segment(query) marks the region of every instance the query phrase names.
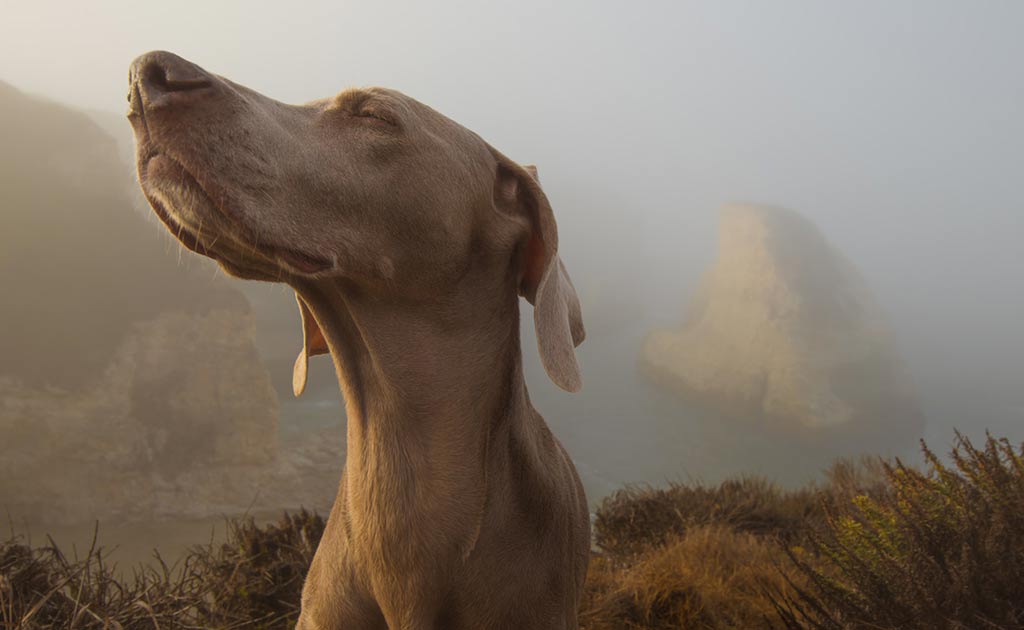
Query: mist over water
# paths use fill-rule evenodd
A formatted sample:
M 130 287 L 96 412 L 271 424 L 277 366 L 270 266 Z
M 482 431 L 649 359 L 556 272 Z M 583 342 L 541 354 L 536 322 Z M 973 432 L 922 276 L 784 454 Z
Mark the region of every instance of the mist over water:
M 536 164 L 558 221 L 561 253 L 580 295 L 589 338 L 578 351 L 585 382 L 581 394 L 565 394 L 549 382 L 537 358 L 530 307 L 522 300 L 524 366 L 532 400 L 576 460 L 593 500 L 624 484 L 760 473 L 792 485 L 814 477 L 835 454 L 694 406 L 649 383 L 636 369 L 643 337 L 654 328 L 678 328 L 701 278 L 715 258 L 719 206 L 742 200 L 790 208 L 808 218 L 858 268 L 885 314 L 916 387 L 928 423 L 923 436 L 935 450 L 945 450 L 955 427 L 978 439 L 988 430 L 1017 442 L 1024 440 L 1024 202 L 1019 183 L 1024 154 L 1023 4 L 942 2 L 780 3 L 729 2 L 653 3 L 631 8 L 610 3 L 517 3 L 515 7 L 465 3 L 283 3 L 255 8 L 249 2 L 146 4 L 107 1 L 71 6 L 48 2 L 7 7 L 0 31 L 0 81 L 88 113 L 125 148 L 131 133 L 123 119 L 126 68 L 133 57 L 150 49 L 169 49 L 210 70 L 285 102 L 305 102 L 357 84 L 398 88 L 458 121 L 518 162 Z M 253 306 L 256 345 L 281 402 L 281 435 L 343 425 L 341 399 L 328 358 L 312 360 L 310 390 L 298 402 L 290 399 L 290 368 L 301 339 L 291 293 L 279 287 L 231 280 Z M 0 259 L 8 271 L 50 257 L 52 245 L 42 239 Z M 77 177 L 73 163 L 39 164 L 39 177 Z M 2 138 L 4 155 L 15 161 L 29 137 Z M 129 190 L 131 169 L 127 164 L 103 185 Z M 0 335 L 15 336 L 11 304 L 5 300 Z M 872 452 L 907 455 L 908 448 L 879 439 Z M 0 221 L 9 221 L 11 199 L 0 192 Z M 170 262 L 214 277 L 204 262 Z M 39 353 L 53 352 L 48 339 L 37 339 Z

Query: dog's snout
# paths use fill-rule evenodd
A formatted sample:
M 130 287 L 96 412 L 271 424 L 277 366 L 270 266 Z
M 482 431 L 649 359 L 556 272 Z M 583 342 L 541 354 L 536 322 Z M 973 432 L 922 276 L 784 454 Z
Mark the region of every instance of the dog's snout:
M 134 111 L 137 107 L 150 107 L 181 98 L 197 97 L 213 85 L 213 77 L 201 68 L 190 62 L 169 52 L 161 51 L 153 51 L 140 56 L 132 62 L 129 72 L 129 92 L 128 99 Z

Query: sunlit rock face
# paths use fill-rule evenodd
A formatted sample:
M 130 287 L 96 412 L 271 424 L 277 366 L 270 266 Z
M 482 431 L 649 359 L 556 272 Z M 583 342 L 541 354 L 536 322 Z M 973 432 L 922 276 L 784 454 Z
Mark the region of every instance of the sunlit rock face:
M 255 346 L 252 310 L 244 296 L 197 256 L 179 260 L 179 248 L 159 225 L 148 224 L 132 205 L 132 170 L 120 160 L 114 141 L 81 112 L 20 93 L 0 83 L 0 285 L 0 513 L 19 518 L 88 520 L 116 515 L 147 516 L 203 509 L 220 510 L 228 501 L 251 502 L 260 482 L 254 468 L 276 465 L 279 401 Z
M 825 240 L 812 222 L 789 210 L 750 205 L 731 205 L 722 209 L 717 259 L 704 278 L 680 330 L 652 332 L 645 341 L 640 360 L 641 368 L 657 382 L 685 397 L 731 413 L 805 428 L 823 428 L 854 424 L 917 431 L 922 421 L 907 373 L 899 360 L 882 314 L 855 268 Z

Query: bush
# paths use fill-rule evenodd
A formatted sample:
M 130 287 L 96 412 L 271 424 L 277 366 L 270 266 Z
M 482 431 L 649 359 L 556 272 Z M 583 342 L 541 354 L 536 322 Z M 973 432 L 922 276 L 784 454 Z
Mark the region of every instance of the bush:
M 798 598 L 780 594 L 776 599 L 780 613 L 789 628 L 842 629 L 1024 629 L 1024 447 L 1016 451 L 1008 441 L 989 437 L 981 450 L 958 432 L 949 468 L 921 442 L 928 468 L 924 473 L 897 461 L 883 465 L 889 489 L 876 497 L 857 496 L 850 507 L 830 513 L 825 531 L 813 537 L 811 549 L 827 563 L 818 568 L 791 553 L 793 563 L 811 587 L 798 589 Z
M 764 592 L 767 584 L 777 592 L 795 595 L 794 584 L 801 584 L 801 578 L 795 574 L 785 577 L 779 570 L 785 557 L 782 549 L 768 540 L 721 525 L 705 525 L 691 528 L 682 537 L 672 537 L 666 544 L 652 548 L 641 554 L 630 565 L 620 566 L 599 555 L 594 558 L 588 576 L 586 598 L 580 620 L 584 630 L 664 630 L 684 628 L 696 630 L 727 629 L 746 630 L 784 628 L 775 613 L 772 601 Z
M 618 491 L 603 501 L 597 512 L 594 527 L 596 545 L 612 558 L 626 560 L 646 550 L 666 544 L 670 539 L 684 535 L 690 528 L 713 524 L 726 525 L 740 532 L 776 537 L 789 541 L 800 539 L 807 528 L 823 519 L 823 492 L 813 487 L 787 493 L 766 480 L 756 477 L 744 477 L 726 481 L 717 486 L 670 484 L 666 489 L 655 489 L 645 486 L 632 486 Z

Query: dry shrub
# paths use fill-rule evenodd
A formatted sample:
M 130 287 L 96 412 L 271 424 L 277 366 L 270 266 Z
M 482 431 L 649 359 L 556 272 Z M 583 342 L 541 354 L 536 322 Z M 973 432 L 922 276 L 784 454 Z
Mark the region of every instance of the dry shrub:
M 788 540 L 799 540 L 808 526 L 823 519 L 822 503 L 825 493 L 813 487 L 787 492 L 767 480 L 757 477 L 743 477 L 724 481 L 718 486 L 671 484 L 665 489 L 654 489 L 647 486 L 631 486 L 618 491 L 603 501 L 597 512 L 595 523 L 595 542 L 602 551 L 616 559 L 625 559 L 664 544 L 672 538 L 682 536 L 691 528 L 711 524 L 727 525 L 738 531 Z
M 768 586 L 780 592 L 793 594 L 794 590 L 783 574 L 785 556 L 781 548 L 771 541 L 721 525 L 691 527 L 682 537 L 673 537 L 663 545 L 650 549 L 636 557 L 635 562 L 623 565 L 600 555 L 595 556 L 589 572 L 585 604 L 581 617 L 581 626 L 587 630 L 619 630 L 720 629 L 751 630 L 781 628 L 772 601 L 765 593 Z M 795 573 L 789 579 L 802 583 Z

